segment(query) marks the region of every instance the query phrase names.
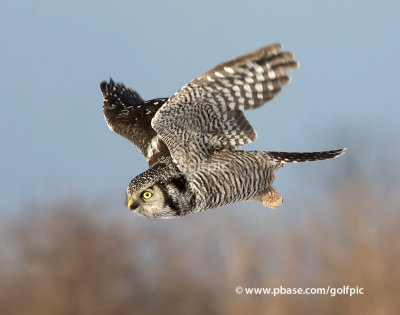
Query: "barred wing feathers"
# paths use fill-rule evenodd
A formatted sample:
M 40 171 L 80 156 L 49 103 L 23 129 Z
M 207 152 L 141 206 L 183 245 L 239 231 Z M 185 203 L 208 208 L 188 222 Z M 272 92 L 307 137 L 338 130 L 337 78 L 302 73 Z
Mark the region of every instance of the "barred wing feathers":
M 215 150 L 232 149 L 255 140 L 256 133 L 244 115 L 243 110 L 257 108 L 273 98 L 290 80 L 287 72 L 298 67 L 298 63 L 293 60 L 294 56 L 291 52 L 281 52 L 282 44 L 273 44 L 219 65 L 196 78 L 187 84 L 166 102 L 155 115 L 152 121 L 152 126 L 167 145 L 175 162 L 182 171 L 188 164 L 203 163 Z

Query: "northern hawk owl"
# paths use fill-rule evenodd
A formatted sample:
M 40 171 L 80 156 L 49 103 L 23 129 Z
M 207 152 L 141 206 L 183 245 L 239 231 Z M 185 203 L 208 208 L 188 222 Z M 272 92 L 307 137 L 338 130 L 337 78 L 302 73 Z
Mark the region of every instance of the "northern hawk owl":
M 241 151 L 236 148 L 256 140 L 256 133 L 244 115 L 244 110 L 257 108 L 273 98 L 290 80 L 287 72 L 298 67 L 292 53 L 282 51 L 282 44 L 273 44 L 221 64 L 194 79 L 169 98 L 160 98 L 144 101 L 137 92 L 111 80 L 100 85 L 104 100 L 103 109 L 106 122 L 112 131 L 126 138 L 139 148 L 149 163 L 149 169 L 134 178 L 129 184 L 127 191 L 128 207 L 140 215 L 150 218 L 171 218 L 205 210 L 240 201 L 255 200 L 270 208 L 277 208 L 282 202 L 282 198 L 273 187 L 274 173 L 287 163 L 323 160 L 340 156 L 344 153 L 344 149 L 319 152 L 297 153 L 262 151 Z

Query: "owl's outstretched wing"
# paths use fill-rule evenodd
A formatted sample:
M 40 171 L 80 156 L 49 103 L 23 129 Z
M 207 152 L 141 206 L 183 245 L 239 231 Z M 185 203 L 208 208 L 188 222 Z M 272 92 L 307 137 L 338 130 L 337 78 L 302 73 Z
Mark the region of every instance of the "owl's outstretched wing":
M 256 133 L 244 115 L 243 110 L 257 108 L 273 98 L 290 80 L 287 72 L 298 67 L 298 63 L 293 60 L 294 56 L 291 52 L 281 52 L 282 44 L 272 44 L 219 65 L 191 81 L 165 102 L 155 115 L 152 121 L 152 127 L 167 145 L 174 160 L 180 170 L 188 172 L 188 168 L 196 167 L 204 163 L 214 150 L 232 149 L 255 140 Z
M 121 83 L 115 83 L 111 78 L 109 82 L 101 82 L 100 87 L 103 94 L 103 110 L 106 121 L 111 130 L 127 139 L 139 148 L 139 149 L 146 158 L 150 166 L 157 162 L 164 157 L 170 157 L 168 149 L 163 141 L 159 138 L 154 130 L 151 126 L 151 120 L 162 105 L 166 102 L 167 98 L 156 99 L 144 102 L 137 92 L 131 89 L 127 88 Z

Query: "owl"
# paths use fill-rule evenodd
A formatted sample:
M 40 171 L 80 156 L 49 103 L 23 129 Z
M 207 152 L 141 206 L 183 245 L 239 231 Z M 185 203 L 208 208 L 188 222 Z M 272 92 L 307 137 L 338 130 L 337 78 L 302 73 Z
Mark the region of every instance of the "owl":
M 144 217 L 156 219 L 178 217 L 240 201 L 257 201 L 270 208 L 276 208 L 282 204 L 282 197 L 272 185 L 275 177 L 275 172 L 288 163 L 323 160 L 337 157 L 343 154 L 345 149 L 317 152 L 297 153 L 265 151 L 244 151 L 237 148 L 256 140 L 257 134 L 244 115 L 244 110 L 256 109 L 275 97 L 290 80 L 287 72 L 298 67 L 293 54 L 282 50 L 282 44 L 272 44 L 219 65 L 194 79 L 169 98 L 160 98 L 144 101 L 137 92 L 111 80 L 100 84 L 103 96 L 103 110 L 106 122 L 112 131 L 124 137 L 136 145 L 148 161 L 149 169 L 133 178 L 127 187 L 127 204 L 129 209 Z

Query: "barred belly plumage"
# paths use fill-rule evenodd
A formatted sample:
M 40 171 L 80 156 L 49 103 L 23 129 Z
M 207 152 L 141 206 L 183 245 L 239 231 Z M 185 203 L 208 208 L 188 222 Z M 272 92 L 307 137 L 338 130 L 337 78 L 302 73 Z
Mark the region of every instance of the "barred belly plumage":
M 274 163 L 269 160 L 268 156 L 265 152 L 255 151 L 250 152 L 246 151 L 222 151 L 217 153 L 211 158 L 209 162 L 202 165 L 199 170 L 190 175 L 189 183 L 196 196 L 196 209 L 194 212 L 213 208 L 234 202 L 247 200 L 259 192 L 265 190 L 271 185 L 274 178 L 273 172 L 276 168 Z

